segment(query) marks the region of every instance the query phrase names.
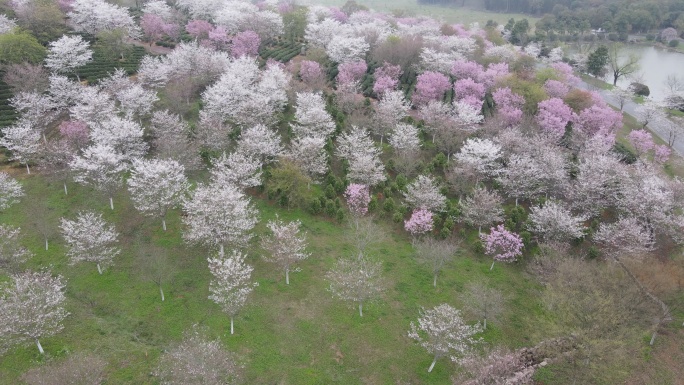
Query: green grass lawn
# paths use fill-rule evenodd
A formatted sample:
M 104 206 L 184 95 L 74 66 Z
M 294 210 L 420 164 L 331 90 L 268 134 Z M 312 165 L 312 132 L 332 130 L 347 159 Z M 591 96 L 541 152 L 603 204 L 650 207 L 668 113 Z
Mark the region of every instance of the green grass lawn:
M 379 11 L 391 12 L 397 10 L 401 10 L 413 15 L 423 15 L 433 17 L 439 20 L 450 23 L 460 23 L 466 25 L 477 21 L 482 27 L 486 21 L 491 19 L 501 24 L 506 24 L 510 18 L 519 19 L 527 18 L 533 29 L 539 18 L 521 14 L 508 14 L 489 12 L 471 8 L 466 1 L 466 7 L 454 6 L 432 5 L 426 5 L 418 4 L 417 0 L 357 0 L 358 4 L 364 5 L 374 10 Z M 317 4 L 329 6 L 341 6 L 345 4 L 347 0 L 304 0 L 301 4 Z
M 50 359 L 59 359 L 74 352 L 93 352 L 109 362 L 106 370 L 107 384 L 156 384 L 151 373 L 156 367 L 160 353 L 196 323 L 207 326 L 212 337 L 220 338 L 226 348 L 239 354 L 245 366 L 246 384 L 390 384 L 401 383 L 446 384 L 457 367 L 445 359 L 440 360 L 431 374 L 426 373 L 432 357 L 406 336 L 410 322 L 417 319 L 421 306 L 431 307 L 444 302 L 460 308 L 460 296 L 465 283 L 475 280 L 487 282 L 507 294 L 508 310 L 499 322 L 490 322 L 483 336 L 485 341 L 515 347 L 534 344 L 535 329 L 542 320 L 537 284 L 524 274 L 520 265 L 498 264 L 489 272 L 490 260 L 464 249 L 439 278 L 437 289 L 433 288 L 430 271 L 414 262 L 410 241 L 398 225 L 383 219 L 378 222 L 387 233 L 385 241 L 374 249 L 373 256 L 382 261 L 387 288 L 382 300 L 365 306 L 363 319 L 358 316 L 357 310 L 331 297 L 323 277 L 336 258 L 353 253 L 351 244 L 346 240 L 347 227 L 321 216 L 315 217 L 299 211 L 286 211 L 260 199 L 254 199 L 261 214 L 254 244 L 265 230 L 265 221 L 278 214 L 286 220 L 300 219 L 309 236 L 311 257 L 300 265 L 301 272 L 292 274 L 289 287 L 284 282 L 284 273 L 261 259 L 257 249 L 250 249 L 248 262 L 256 267 L 252 277 L 259 283 L 243 311 L 235 320 L 235 335 L 229 335 L 229 319 L 208 297 L 209 273 L 206 260 L 210 253 L 205 248 L 188 246 L 182 242 L 179 210 L 168 216 L 168 231 L 164 232 L 159 221 L 141 216 L 133 207 L 124 189 L 114 195 L 115 211 L 110 211 L 107 200 L 89 188 L 69 183 L 70 195 L 64 195 L 61 183 L 49 181 L 37 174 L 25 175 L 20 168 L 10 169 L 21 181 L 27 194 L 20 203 L 0 214 L 0 222 L 21 226 L 25 245 L 36 255 L 27 263 L 32 270 L 47 267 L 67 279 L 67 308 L 70 313 L 63 331 L 56 336 L 40 339 L 47 353 L 41 357 L 33 344 L 14 348 L 0 359 L 0 384 L 17 384 L 21 373 Z M 60 217 L 74 218 L 79 210 L 95 210 L 116 226 L 120 236 L 122 253 L 101 277 L 94 264 L 86 263 L 70 266 L 65 255 L 65 247 L 57 229 Z M 156 285 L 141 280 L 138 270 L 138 254 L 147 243 L 165 248 L 178 273 L 165 287 L 166 301 L 161 303 Z M 57 230 L 50 240 L 50 249 L 45 251 L 42 237 L 34 231 L 27 206 L 32 204 L 44 204 L 50 209 L 42 218 Z M 466 235 L 471 241 L 477 235 L 470 230 Z

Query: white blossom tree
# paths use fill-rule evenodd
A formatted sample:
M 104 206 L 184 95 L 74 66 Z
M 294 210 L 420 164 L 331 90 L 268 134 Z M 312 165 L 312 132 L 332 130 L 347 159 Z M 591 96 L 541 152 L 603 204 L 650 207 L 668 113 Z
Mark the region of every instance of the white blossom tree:
M 455 125 L 455 112 L 451 106 L 440 101 L 432 100 L 419 106 L 419 117 L 424 121 L 424 130 L 432 136 L 432 140 L 434 144 L 437 133 L 442 132 L 450 132 Z
M 503 169 L 497 178 L 507 196 L 515 198 L 516 207 L 519 199 L 529 199 L 542 193 L 543 189 L 542 169 L 535 158 L 527 154 L 512 154 L 506 162 L 506 168 Z
M 130 178 L 126 182 L 136 209 L 147 215 L 161 218 L 163 228 L 166 232 L 166 214 L 168 210 L 176 207 L 181 203 L 184 196 L 189 187 L 188 181 L 184 173 L 184 166 L 173 160 L 158 160 L 154 159 L 146 160 L 134 160 Z
M 374 154 L 362 154 L 353 157 L 349 161 L 349 170 L 347 177 L 351 182 L 370 186 L 374 186 L 386 180 L 385 167 L 380 158 Z
M 113 246 L 117 241 L 118 235 L 113 225 L 108 225 L 103 218 L 101 214 L 96 214 L 92 212 L 80 212 L 75 220 L 69 220 L 62 217 L 60 227 L 66 242 L 69 248 L 67 255 L 70 259 L 70 263 L 73 264 L 83 261 L 96 263 L 99 274 L 103 274 L 103 269 L 113 264 L 113 258 L 121 252 L 117 247 Z
M 132 161 L 135 159 L 143 157 L 147 152 L 149 146 L 143 141 L 144 130 L 142 126 L 138 123 L 129 119 L 112 116 L 107 119 L 93 125 L 90 135 L 93 143 L 110 146 L 127 161 Z
M 285 270 L 286 282 L 289 286 L 289 273 L 293 268 L 294 264 L 309 257 L 311 254 L 306 252 L 307 243 L 305 234 L 300 233 L 301 222 L 299 220 L 287 223 L 277 218 L 268 222 L 267 226 L 270 230 L 272 234 L 263 239 L 262 246 L 271 256 L 264 255 L 264 258 L 268 261 L 276 264 Z
M 0 224 L 0 270 L 10 271 L 16 271 L 19 265 L 23 263 L 33 255 L 28 250 L 20 244 L 20 228 L 9 225 Z
M 205 335 L 205 331 L 195 325 L 192 330 L 187 331 L 184 335 L 182 341 L 165 351 L 161 356 L 158 368 L 154 373 L 164 385 L 238 385 L 240 377 L 240 367 L 235 356 L 222 348 L 220 340 L 209 340 Z
M 123 172 L 127 170 L 127 166 L 124 162 L 123 156 L 117 153 L 113 147 L 107 145 L 97 144 L 84 149 L 82 156 L 78 156 L 69 164 L 74 173 L 74 180 L 78 183 L 86 185 L 90 185 L 103 194 L 109 194 L 110 208 L 114 209 L 112 196 L 115 190 L 119 188 L 123 183 Z
M 385 92 L 381 97 L 375 108 L 373 131 L 376 135 L 380 136 L 380 140 L 382 145 L 385 136 L 391 131 L 395 129 L 397 125 L 404 117 L 408 116 L 411 106 L 410 102 L 405 99 L 402 91 L 395 90 Z
M 139 36 L 139 28 L 129 13 L 127 9 L 117 5 L 111 4 L 103 0 L 75 0 L 71 5 L 71 12 L 68 13 L 69 20 L 77 31 L 85 32 L 92 35 L 96 35 L 100 31 L 120 29 L 126 31 L 129 36 L 134 38 Z
M 325 109 L 326 105 L 322 95 L 320 93 L 308 92 L 298 92 L 296 100 L 294 122 L 291 126 L 295 136 L 300 137 L 320 136 L 327 139 L 335 131 L 336 125 L 330 114 Z
M 63 291 L 65 286 L 61 276 L 54 277 L 48 272 L 35 272 L 27 271 L 11 276 L 11 282 L 7 282 L 1 286 L 0 297 L 0 340 L 4 343 L 0 346 L 3 350 L 17 344 L 21 344 L 27 341 L 34 341 L 40 353 L 45 353 L 38 339 L 53 336 L 63 329 L 63 321 L 69 313 L 64 308 L 65 295 Z
M 471 325 L 466 324 L 461 315 L 461 311 L 452 307 L 447 304 L 441 304 L 432 309 L 421 311 L 421 316 L 418 320 L 418 324 L 411 322 L 411 327 L 408 336 L 420 343 L 422 347 L 426 349 L 428 353 L 435 356 L 427 372 L 431 372 L 438 359 L 445 356 L 449 356 L 453 361 L 457 361 L 470 353 L 472 346 L 481 341 L 473 336 L 483 331 L 479 324 Z
M 151 131 L 153 138 L 151 142 L 151 147 L 157 158 L 173 160 L 183 165 L 186 170 L 198 170 L 201 166 L 201 160 L 199 156 L 199 149 L 195 142 L 190 138 L 190 127 L 180 116 L 172 114 L 167 111 L 155 111 L 151 119 Z
M 336 155 L 342 159 L 349 161 L 353 158 L 361 154 L 380 155 L 381 151 L 380 149 L 376 147 L 374 142 L 366 129 L 355 126 L 352 125 L 350 130 L 341 134 L 337 139 L 337 146 Z
M 436 240 L 433 238 L 429 237 L 415 243 L 414 246 L 418 260 L 429 267 L 433 276 L 433 287 L 436 287 L 438 274 L 443 270 L 444 266 L 454 258 L 458 249 L 457 244 L 447 240 Z
M 183 236 L 186 241 L 199 243 L 209 246 L 218 246 L 220 250 L 220 255 L 223 255 L 224 246 L 241 247 L 245 245 L 251 237 L 250 232 L 257 223 L 257 210 L 253 208 L 248 197 L 235 185 L 220 185 L 213 183 L 208 185 L 199 185 L 192 194 L 192 198 L 186 200 L 183 204 L 183 208 L 187 215 L 183 219 L 186 229 Z
M 641 254 L 649 252 L 653 249 L 653 241 L 647 228 L 634 217 L 624 217 L 613 223 L 601 223 L 598 229 L 592 236 L 593 240 L 605 249 L 609 255 L 616 258 L 623 256 L 637 256 Z
M 503 220 L 503 201 L 499 194 L 493 191 L 490 191 L 483 187 L 477 186 L 472 195 L 468 196 L 458 203 L 461 209 L 462 220 L 466 223 L 473 226 L 477 226 L 480 233 L 482 226 L 486 226 Z
M 54 98 L 49 95 L 42 94 L 37 92 L 32 91 L 30 92 L 20 92 L 14 95 L 10 100 L 10 104 L 20 115 L 21 122 L 28 124 L 36 130 L 40 132 L 43 137 L 43 141 L 46 142 L 46 131 L 59 113 L 59 103 L 55 102 Z
M 398 123 L 393 130 L 388 140 L 393 149 L 394 159 L 394 166 L 397 172 L 401 172 L 407 175 L 411 175 L 418 165 L 417 159 L 420 153 L 420 148 L 421 144 L 419 136 L 419 128 L 410 124 Z
M 456 154 L 456 158 L 461 162 L 468 163 L 474 166 L 477 171 L 483 176 L 490 177 L 497 176 L 501 169 L 501 166 L 498 161 L 501 156 L 501 146 L 488 139 L 470 138 L 466 140 L 460 151 Z
M 410 207 L 432 211 L 440 212 L 445 210 L 446 206 L 446 197 L 440 192 L 439 187 L 433 177 L 425 175 L 419 175 L 416 179 L 407 186 L 404 195 L 406 202 Z
M 334 296 L 342 300 L 354 303 L 358 303 L 359 315 L 363 317 L 363 303 L 376 299 L 380 296 L 384 289 L 384 285 L 380 276 L 382 268 L 381 263 L 372 261 L 365 257 L 359 258 L 357 257 L 339 258 L 331 270 L 326 274 L 326 278 L 330 284 L 329 289 Z
M 19 201 L 19 200 L 24 194 L 21 184 L 18 182 L 7 173 L 5 172 L 0 172 L 0 211 L 3 211 Z
M 285 155 L 303 171 L 309 178 L 314 179 L 324 174 L 328 168 L 328 154 L 325 149 L 325 139 L 321 137 L 305 137 L 301 138 L 295 138 L 291 143 L 289 152 Z
M 221 157 L 212 160 L 212 166 L 210 170 L 213 183 L 221 185 L 231 184 L 244 189 L 261 185 L 261 172 L 262 165 L 258 159 L 241 152 L 234 152 L 228 155 L 224 152 Z
M 560 203 L 550 200 L 542 206 L 538 207 L 532 207 L 529 217 L 530 223 L 530 230 L 534 233 L 539 235 L 544 241 L 563 242 L 583 236 L 585 227 L 583 223 L 585 219 L 582 217 L 573 216 L 571 212 Z
M 260 165 L 274 161 L 278 156 L 282 155 L 284 150 L 281 144 L 281 139 L 278 133 L 268 128 L 264 125 L 254 125 L 242 130 L 237 142 L 236 152 L 242 153 L 253 157 L 260 160 Z
M 80 78 L 77 69 L 91 61 L 93 52 L 90 49 L 90 44 L 83 40 L 81 36 L 71 36 L 65 35 L 57 40 L 50 43 L 49 46 L 48 54 L 45 60 L 45 66 L 54 72 L 64 74 L 74 72 L 80 82 Z
M 239 312 L 247 301 L 249 295 L 258 283 L 249 281 L 253 270 L 252 266 L 245 264 L 244 260 L 246 255 L 234 250 L 231 254 L 225 258 L 208 258 L 209 270 L 213 276 L 209 288 L 210 294 L 209 298 L 219 305 L 225 313 L 230 316 L 231 326 L 231 335 L 234 334 L 234 318 Z
M 36 158 L 41 149 L 40 140 L 40 132 L 33 127 L 28 121 L 22 120 L 13 125 L 8 126 L 1 130 L 0 145 L 6 148 L 12 152 L 11 160 L 16 160 L 20 163 L 25 165 L 28 175 L 30 172 L 29 163 Z
M 337 36 L 326 45 L 326 53 L 332 61 L 340 64 L 353 61 L 364 60 L 366 54 L 370 48 L 369 44 L 361 37 L 357 37 Z

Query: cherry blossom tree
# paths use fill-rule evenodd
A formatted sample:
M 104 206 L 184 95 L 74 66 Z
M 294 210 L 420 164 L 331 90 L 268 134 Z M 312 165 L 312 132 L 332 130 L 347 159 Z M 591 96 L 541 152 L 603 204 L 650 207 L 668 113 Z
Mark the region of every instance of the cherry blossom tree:
M 413 103 L 417 105 L 424 104 L 432 100 L 440 101 L 443 97 L 445 92 L 451 88 L 451 82 L 446 76 L 438 72 L 427 71 L 418 76 L 415 90 L 412 97 Z
M 69 314 L 64 307 L 65 296 L 64 292 L 65 284 L 61 276 L 54 277 L 48 272 L 35 272 L 27 271 L 22 273 L 11 275 L 11 282 L 5 282 L 0 288 L 0 334 L 1 348 L 6 348 L 29 341 L 34 341 L 40 353 L 45 354 L 40 342 L 40 338 L 53 336 L 63 329 L 63 321 Z
M 255 187 L 261 185 L 261 164 L 258 159 L 240 152 L 235 152 L 228 155 L 224 153 L 219 158 L 212 160 L 212 167 L 210 170 L 213 183 L 220 185 L 225 185 L 229 184 L 243 188 Z
M 523 242 L 521 237 L 517 234 L 507 230 L 501 224 L 496 227 L 492 227 L 489 234 L 480 234 L 481 240 L 485 248 L 485 254 L 492 256 L 494 260 L 490 268 L 492 270 L 496 261 L 500 261 L 510 263 L 516 261 L 518 257 L 522 255 Z
M 207 39 L 209 32 L 213 30 L 214 26 L 206 20 L 197 19 L 193 19 L 188 22 L 185 27 L 186 32 L 198 40 Z
M 149 146 L 143 139 L 144 133 L 143 127 L 138 123 L 131 120 L 112 116 L 105 120 L 93 125 L 90 135 L 93 142 L 97 145 L 111 146 L 124 160 L 129 162 L 142 157 L 146 154 Z
M 511 91 L 507 86 L 506 88 L 497 88 L 492 94 L 494 100 L 496 105 L 498 114 L 502 117 L 507 126 L 513 126 L 518 124 L 521 122 L 523 114 L 522 108 L 526 100 L 521 96 Z
M 0 270 L 4 270 L 7 272 L 11 272 L 18 271 L 19 266 L 30 258 L 33 254 L 20 244 L 20 233 L 21 229 L 10 225 L 0 224 Z
M 69 19 L 76 31 L 83 32 L 93 35 L 97 35 L 100 31 L 109 31 L 117 29 L 124 30 L 129 36 L 134 38 L 139 36 L 139 29 L 127 9 L 120 6 L 108 3 L 103 0 L 75 0 L 71 5 L 71 11 L 67 15 Z
M 373 132 L 380 137 L 381 145 L 385 136 L 396 127 L 400 120 L 407 116 L 412 104 L 405 100 L 405 99 L 402 91 L 387 91 L 381 95 L 380 99 L 375 108 Z
M 312 87 L 319 87 L 323 85 L 325 81 L 325 77 L 320 65 L 318 62 L 307 60 L 303 60 L 300 64 L 299 75 L 302 81 L 308 85 Z
M 311 179 L 315 179 L 326 173 L 328 166 L 328 154 L 325 149 L 325 139 L 321 137 L 306 137 L 302 138 L 295 138 L 291 143 L 289 152 L 285 156 L 296 165 Z
M 457 80 L 454 84 L 454 95 L 457 101 L 462 101 L 471 106 L 477 108 L 481 108 L 485 94 L 485 85 L 476 82 L 470 78 Z
M 23 123 L 31 125 L 34 129 L 39 131 L 42 135 L 45 142 L 46 140 L 45 132 L 50 124 L 55 118 L 57 114 L 57 110 L 58 106 L 49 95 L 41 94 L 34 92 L 21 92 L 10 98 L 10 104 L 20 115 L 20 119 Z
M 3 211 L 19 201 L 19 200 L 24 194 L 21 184 L 18 182 L 7 173 L 5 172 L 0 172 L 0 211 Z
M 45 60 L 45 66 L 55 72 L 60 73 L 69 73 L 74 72 L 80 82 L 80 78 L 77 69 L 92 60 L 92 54 L 89 43 L 83 40 L 81 36 L 72 36 L 64 35 L 59 39 L 50 43 L 48 55 Z
M 144 35 L 150 43 L 150 45 L 166 36 L 174 39 L 178 37 L 181 28 L 175 22 L 167 22 L 162 16 L 145 12 L 140 20 L 140 24 Z
M 248 197 L 236 186 L 231 184 L 223 185 L 213 183 L 208 185 L 199 185 L 192 194 L 192 198 L 187 200 L 183 204 L 183 208 L 187 215 L 182 219 L 186 227 L 183 237 L 186 241 L 199 243 L 209 246 L 219 246 L 222 257 L 225 244 L 234 247 L 244 247 L 251 237 L 250 232 L 257 223 L 257 210 L 253 208 Z
M 205 336 L 206 332 L 196 325 L 192 329 L 185 332 L 182 341 L 164 351 L 160 358 L 159 366 L 154 373 L 160 380 L 162 384 L 175 385 L 185 384 L 224 385 L 237 385 L 240 381 L 240 367 L 236 356 L 223 349 L 219 339 L 210 340 Z
M 484 68 L 479 64 L 477 62 L 464 60 L 458 60 L 453 63 L 451 71 L 452 76 L 456 79 L 463 79 L 470 78 L 474 80 L 477 80 L 481 78 L 484 71 Z
M 432 142 L 435 143 L 435 139 L 438 133 L 448 133 L 453 134 L 455 123 L 455 112 L 451 106 L 440 101 L 431 100 L 426 103 L 419 106 L 419 117 L 424 121 L 424 130 L 428 133 L 432 135 Z
M 470 225 L 478 227 L 478 232 L 481 233 L 481 228 L 494 222 L 498 222 L 503 220 L 503 200 L 496 192 L 488 190 L 484 187 L 479 186 L 474 189 L 473 194 L 460 201 L 459 205 L 461 209 L 461 215 L 462 221 Z
M 574 114 L 571 108 L 564 103 L 562 99 L 556 98 L 552 98 L 538 103 L 538 112 L 536 117 L 537 121 L 541 128 L 554 138 L 559 139 L 565 134 L 567 124 L 575 120 Z
M 248 30 L 237 33 L 232 40 L 231 51 L 232 57 L 251 56 L 255 57 L 258 56 L 258 52 L 261 41 L 261 39 L 257 33 L 253 31 Z
M 184 166 L 173 160 L 160 160 L 153 159 L 149 160 L 134 160 L 130 178 L 126 182 L 136 209 L 147 215 L 161 218 L 163 229 L 166 230 L 166 223 L 165 219 L 167 211 L 178 206 L 190 186 L 184 173 Z
M 458 250 L 458 246 L 450 240 L 436 240 L 433 238 L 429 237 L 415 243 L 414 248 L 416 252 L 416 256 L 421 263 L 429 267 L 433 277 L 433 287 L 436 287 L 437 279 L 438 275 L 443 269 L 446 264 L 453 260 Z
M 305 234 L 300 233 L 301 222 L 299 220 L 287 223 L 277 218 L 268 222 L 267 225 L 272 234 L 262 240 L 262 246 L 270 256 L 263 256 L 268 261 L 278 265 L 285 270 L 286 282 L 289 286 L 289 275 L 290 271 L 298 271 L 292 267 L 296 263 L 309 257 L 311 254 L 306 252 L 307 243 Z
M 108 145 L 96 144 L 85 149 L 82 155 L 76 157 L 69 165 L 74 173 L 74 180 L 78 183 L 86 185 L 90 185 L 103 194 L 109 194 L 110 208 L 114 210 L 113 199 L 113 194 L 123 183 L 123 174 L 128 168 L 124 161 L 124 157 L 116 152 L 114 148 Z
M 500 173 L 502 165 L 498 162 L 501 157 L 501 146 L 488 139 L 470 138 L 466 140 L 461 149 L 456 155 L 456 159 L 463 163 L 472 165 L 477 171 L 481 175 L 485 177 L 494 177 Z
M 40 150 L 40 132 L 33 127 L 28 121 L 20 121 L 13 125 L 8 126 L 1 130 L 0 145 L 6 148 L 12 152 L 11 160 L 16 160 L 20 163 L 25 165 L 28 175 L 30 172 L 29 163 L 36 158 Z
M 385 169 L 384 165 L 378 155 L 374 153 L 361 153 L 349 159 L 349 171 L 346 177 L 353 183 L 358 183 L 370 186 L 374 186 L 386 180 Z
M 66 120 L 59 124 L 59 131 L 61 135 L 67 142 L 74 151 L 79 151 L 85 148 L 90 139 L 89 138 L 89 131 L 86 122 Z
M 101 358 L 92 354 L 84 353 L 71 354 L 64 360 L 56 361 L 52 361 L 31 369 L 22 375 L 21 378 L 27 385 L 56 385 L 79 384 L 91 384 L 98 385 L 104 382 L 104 376 L 107 363 Z
M 417 209 L 412 212 L 410 219 L 404 222 L 404 227 L 406 231 L 410 233 L 414 238 L 432 231 L 434 224 L 433 216 L 432 212 L 425 209 Z
M 326 47 L 326 53 L 333 62 L 339 63 L 343 63 L 360 60 L 364 59 L 366 54 L 370 48 L 369 44 L 361 37 L 338 36 L 329 42 Z
M 463 296 L 464 305 L 466 312 L 474 315 L 479 318 L 483 319 L 483 329 L 487 330 L 487 319 L 496 320 L 503 311 L 504 303 L 504 297 L 500 291 L 487 286 L 482 282 L 471 282 L 465 286 L 465 292 Z
M 611 223 L 601 223 L 598 229 L 592 236 L 593 240 L 605 250 L 611 257 L 616 258 L 623 256 L 638 256 L 653 250 L 654 244 L 648 229 L 634 217 L 622 217 L 617 222 Z
M 355 257 L 339 258 L 335 263 L 330 271 L 326 275 L 326 279 L 329 283 L 329 290 L 336 298 L 353 303 L 358 303 L 359 315 L 363 317 L 363 304 L 379 298 L 384 289 L 384 284 L 381 279 L 381 275 L 382 267 L 381 263 L 370 260 L 366 257 L 359 258 Z
M 254 268 L 244 262 L 246 255 L 234 250 L 231 254 L 224 258 L 208 258 L 209 269 L 213 277 L 209 287 L 210 294 L 209 298 L 219 305 L 225 313 L 230 316 L 231 324 L 231 335 L 234 334 L 234 318 L 243 307 L 254 287 L 259 283 L 249 281 Z
M 547 94 L 552 98 L 558 98 L 563 99 L 567 94 L 570 90 L 570 87 L 565 83 L 554 79 L 550 79 L 545 82 L 543 87 Z
M 407 206 L 415 208 L 438 212 L 445 210 L 446 204 L 446 197 L 441 193 L 436 181 L 433 177 L 425 175 L 419 175 L 416 179 L 407 186 L 404 195 Z
M 583 223 L 585 218 L 573 216 L 572 213 L 561 204 L 549 199 L 543 206 L 531 208 L 531 212 L 529 216 L 530 224 L 530 230 L 540 236 L 544 241 L 559 242 L 563 242 L 583 236 L 585 227 Z
M 344 194 L 345 200 L 347 201 L 347 205 L 354 218 L 361 217 L 368 213 L 368 206 L 371 200 L 369 188 L 367 185 L 351 183 L 347 187 Z
M 655 144 L 651 135 L 646 129 L 642 129 L 640 130 L 632 130 L 627 137 L 627 138 L 637 152 L 637 155 L 640 156 L 655 148 Z
M 342 63 L 338 66 L 338 74 L 336 78 L 338 89 L 351 90 L 355 90 L 366 73 L 368 68 L 366 62 L 362 60 L 355 60 Z
M 282 155 L 283 151 L 280 136 L 274 131 L 269 129 L 264 125 L 255 125 L 242 130 L 237 142 L 236 152 L 245 154 L 259 160 L 260 168 L 265 163 L 273 162 L 278 156 Z
M 305 92 L 297 93 L 296 111 L 294 118 L 294 122 L 291 126 L 295 136 L 302 138 L 315 136 L 327 139 L 335 130 L 336 126 L 330 114 L 326 111 L 323 96 L 319 93 Z
M 614 86 L 612 90 L 610 90 L 610 94 L 616 102 L 620 108 L 620 112 L 622 112 L 626 103 L 632 100 L 635 95 L 629 90 L 618 86 Z
M 519 155 L 513 153 L 506 162 L 507 167 L 503 170 L 497 178 L 507 196 L 514 197 L 517 207 L 519 199 L 529 199 L 542 193 L 543 189 L 542 169 L 537 160 L 531 156 L 526 154 Z
M 615 111 L 609 106 L 602 106 L 594 105 L 581 111 L 577 117 L 576 121 L 573 126 L 578 128 L 587 135 L 592 136 L 599 134 L 604 136 L 613 135 L 622 127 L 622 113 Z
M 419 156 L 421 144 L 419 136 L 419 129 L 411 124 L 401 123 L 397 124 L 388 140 L 394 151 L 394 166 L 397 171 L 411 176 L 417 165 L 417 157 Z
M 454 362 L 470 353 L 472 346 L 481 341 L 473 336 L 483 331 L 479 323 L 471 326 L 466 324 L 461 315 L 461 311 L 446 304 L 441 304 L 432 309 L 426 310 L 422 309 L 418 324 L 411 322 L 411 327 L 408 336 L 421 344 L 434 358 L 427 372 L 431 372 L 438 359 L 448 355 Z
M 378 96 L 382 96 L 385 92 L 393 90 L 397 87 L 402 71 L 400 66 L 384 62 L 383 65 L 375 70 L 374 75 L 375 80 L 373 88 L 373 92 Z
M 663 163 L 667 162 L 670 156 L 672 151 L 671 150 L 667 145 L 656 145 L 654 151 L 654 161 L 658 163 Z
M 69 220 L 62 217 L 60 227 L 64 237 L 69 247 L 67 254 L 70 259 L 70 263 L 73 264 L 83 261 L 96 263 L 99 274 L 102 274 L 104 269 L 113 264 L 113 258 L 121 252 L 118 248 L 112 245 L 117 242 L 118 235 L 113 225 L 107 225 L 101 214 L 96 214 L 92 212 L 80 212 L 75 220 Z

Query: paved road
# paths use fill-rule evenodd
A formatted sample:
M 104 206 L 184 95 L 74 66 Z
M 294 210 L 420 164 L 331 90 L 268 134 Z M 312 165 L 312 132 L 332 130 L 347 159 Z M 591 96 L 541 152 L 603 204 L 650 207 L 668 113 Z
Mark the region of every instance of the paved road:
M 669 139 L 670 128 L 667 126 L 670 124 L 677 124 L 671 121 L 669 122 L 652 122 L 648 124 L 647 128 L 667 143 Z M 619 109 L 619 102 L 611 95 L 610 91 L 601 89 L 582 81 L 578 86 L 579 88 L 596 91 L 601 94 L 605 101 L 611 105 Z M 674 151 L 682 157 L 684 157 L 684 127 L 680 126 L 678 131 L 679 133 L 672 147 Z M 626 101 L 622 111 L 634 117 L 639 117 L 638 109 L 638 104 L 630 100 L 631 101 Z

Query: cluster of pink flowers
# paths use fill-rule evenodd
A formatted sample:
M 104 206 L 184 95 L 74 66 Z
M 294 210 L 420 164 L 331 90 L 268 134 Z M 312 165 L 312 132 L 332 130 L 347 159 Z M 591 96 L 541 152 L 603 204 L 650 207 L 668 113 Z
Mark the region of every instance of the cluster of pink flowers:
M 174 23 L 168 23 L 164 21 L 162 17 L 154 14 L 147 13 L 141 18 L 140 24 L 145 34 L 150 41 L 155 41 L 164 37 L 165 35 L 175 39 L 179 36 L 180 29 L 178 25 Z
M 516 261 L 518 256 L 522 255 L 522 249 L 524 245 L 521 237 L 517 234 L 506 230 L 502 224 L 490 229 L 490 234 L 481 234 L 481 239 L 485 247 L 485 254 L 492 256 L 495 261 L 510 262 Z
M 512 126 L 518 124 L 522 119 L 523 113 L 522 108 L 525 102 L 524 97 L 512 92 L 510 88 L 506 87 L 507 88 L 497 88 L 492 94 L 494 100 L 496 104 L 497 110 L 499 115 L 508 126 Z
M 549 96 L 553 98 L 564 98 L 570 90 L 569 86 L 563 82 L 557 80 L 549 79 L 544 83 L 544 89 Z
M 476 82 L 470 78 L 457 80 L 454 84 L 454 91 L 456 100 L 464 102 L 470 106 L 478 109 L 482 107 L 484 95 L 485 95 L 485 85 Z
M 538 104 L 537 122 L 541 127 L 544 130 L 556 137 L 559 138 L 563 136 L 565 132 L 567 124 L 575 120 L 575 114 L 569 106 L 565 104 L 563 100 L 558 98 L 553 98 L 543 101 Z
M 412 99 L 415 104 L 423 104 L 433 100 L 441 100 L 443 97 L 445 92 L 451 88 L 451 83 L 448 77 L 438 72 L 428 71 L 418 76 L 414 93 Z
M 396 65 L 392 65 L 386 62 L 381 67 L 377 68 L 374 73 L 375 81 L 374 85 L 373 90 L 376 95 L 380 96 L 386 92 L 395 89 L 398 84 L 402 71 L 400 66 Z
M 232 40 L 231 53 L 233 57 L 250 56 L 257 57 L 261 40 L 258 34 L 254 31 L 246 30 L 247 31 L 240 32 L 235 35 Z
M 315 61 L 303 60 L 300 64 L 299 74 L 303 82 L 308 84 L 312 84 L 319 81 L 323 79 L 323 72 L 319 63 Z
M 414 236 L 421 235 L 432 231 L 433 227 L 433 213 L 425 209 L 417 209 L 413 211 L 413 212 L 409 220 L 404 222 L 405 230 Z
M 339 65 L 338 68 L 337 82 L 338 86 L 348 86 L 360 81 L 366 72 L 368 68 L 366 62 L 359 60 L 360 61 L 347 62 Z
M 348 207 L 351 213 L 355 216 L 362 216 L 368 213 L 368 206 L 371 200 L 370 195 L 369 187 L 365 185 L 351 183 L 345 191 L 344 196 L 347 202 Z

